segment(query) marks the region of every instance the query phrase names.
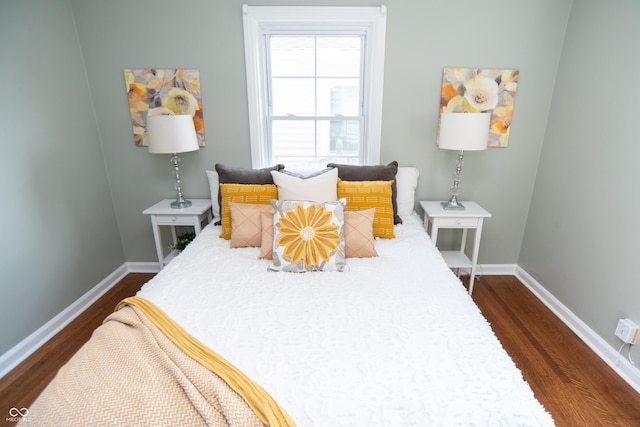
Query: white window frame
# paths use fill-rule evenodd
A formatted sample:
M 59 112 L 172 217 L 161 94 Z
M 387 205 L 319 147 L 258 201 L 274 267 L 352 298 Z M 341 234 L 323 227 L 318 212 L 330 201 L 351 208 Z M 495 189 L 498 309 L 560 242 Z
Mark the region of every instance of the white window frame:
M 267 57 L 265 35 L 277 33 L 303 33 L 349 32 L 365 34 L 365 65 L 362 78 L 364 94 L 363 105 L 365 124 L 363 129 L 361 157 L 359 163 L 365 165 L 379 164 L 380 156 L 386 22 L 386 7 L 351 7 L 255 6 L 243 5 L 243 20 L 251 149 L 252 167 L 259 168 L 271 166 L 272 162 L 271 148 L 269 144 L 267 120 L 268 108 L 268 85 L 265 62 Z

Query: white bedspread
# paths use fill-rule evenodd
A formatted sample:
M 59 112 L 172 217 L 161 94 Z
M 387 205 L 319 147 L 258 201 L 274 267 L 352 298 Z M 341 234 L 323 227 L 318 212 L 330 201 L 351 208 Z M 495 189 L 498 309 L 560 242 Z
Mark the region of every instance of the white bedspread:
M 539 403 L 472 300 L 444 262 L 423 228 L 419 217 L 415 214 L 396 227 L 396 240 L 376 240 L 377 259 L 346 259 L 350 270 L 340 273 L 279 273 L 266 271 L 269 261 L 257 260 L 258 248 L 230 249 L 228 241 L 219 238 L 220 227 L 208 226 L 198 235 L 197 239 L 137 294 L 152 301 L 195 337 L 227 359 L 268 391 L 300 426 L 525 426 L 554 425 L 551 417 Z

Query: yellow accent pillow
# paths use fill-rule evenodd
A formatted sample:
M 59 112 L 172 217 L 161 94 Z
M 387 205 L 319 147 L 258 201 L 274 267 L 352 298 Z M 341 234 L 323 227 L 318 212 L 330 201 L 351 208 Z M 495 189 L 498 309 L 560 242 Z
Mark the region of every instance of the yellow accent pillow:
M 373 233 L 374 237 L 385 238 L 395 238 L 394 231 L 394 217 L 392 199 L 392 191 L 391 187 L 394 181 L 344 181 L 338 178 L 338 198 L 347 198 L 346 211 L 360 211 L 375 208 L 375 213 L 373 223 Z
M 220 184 L 220 193 L 222 202 L 220 211 L 222 232 L 220 237 L 229 240 L 231 239 L 232 230 L 231 211 L 229 203 L 262 204 L 268 205 L 272 199 L 277 199 L 277 186 L 274 184 L 265 184 L 261 185 L 255 184 Z

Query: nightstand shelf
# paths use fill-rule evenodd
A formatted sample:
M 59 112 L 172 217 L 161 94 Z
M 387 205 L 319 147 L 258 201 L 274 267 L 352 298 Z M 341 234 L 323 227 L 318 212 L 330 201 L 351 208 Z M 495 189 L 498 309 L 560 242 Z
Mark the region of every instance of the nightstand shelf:
M 159 266 L 161 269 L 173 259 L 180 252 L 175 250 L 170 251 L 165 257 L 160 227 L 163 226 L 170 226 L 174 245 L 177 241 L 176 226 L 193 226 L 196 235 L 201 231 L 202 227 L 212 221 L 211 202 L 209 199 L 190 199 L 192 203 L 190 207 L 179 209 L 172 208 L 170 205 L 176 199 L 165 199 L 144 210 L 143 213 L 150 216 L 152 224 Z
M 469 294 L 473 293 L 473 288 L 475 280 L 478 254 L 484 218 L 488 218 L 492 215 L 476 203 L 467 201 L 462 204 L 467 208 L 463 210 L 445 210 L 439 201 L 421 201 L 420 204 L 424 211 L 424 224 L 425 228 L 430 234 L 432 240 L 437 246 L 438 231 L 443 228 L 462 229 L 462 238 L 459 250 L 449 251 L 441 251 L 442 256 L 449 267 L 453 269 L 469 269 L 470 273 L 469 286 Z M 467 240 L 467 233 L 469 229 L 475 230 L 474 241 L 470 259 L 465 252 Z
M 472 261 L 466 256 L 466 254 L 460 251 L 455 251 L 441 251 L 442 256 L 449 267 L 455 269 L 471 269 L 472 265 Z

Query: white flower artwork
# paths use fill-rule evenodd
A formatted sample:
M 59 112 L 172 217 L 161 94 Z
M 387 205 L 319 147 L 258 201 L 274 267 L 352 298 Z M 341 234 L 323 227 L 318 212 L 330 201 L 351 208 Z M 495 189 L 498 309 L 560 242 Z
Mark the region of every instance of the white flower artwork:
M 192 115 L 199 146 L 205 147 L 204 131 L 199 70 L 193 69 L 125 69 L 124 73 L 135 144 L 144 147 L 148 145 L 146 137 L 146 117 L 154 115 Z
M 482 113 L 491 112 L 491 122 L 488 141 L 488 147 L 507 147 L 513 113 L 514 102 L 519 76 L 519 69 L 487 69 L 465 68 L 444 68 L 443 74 L 440 113 Z

